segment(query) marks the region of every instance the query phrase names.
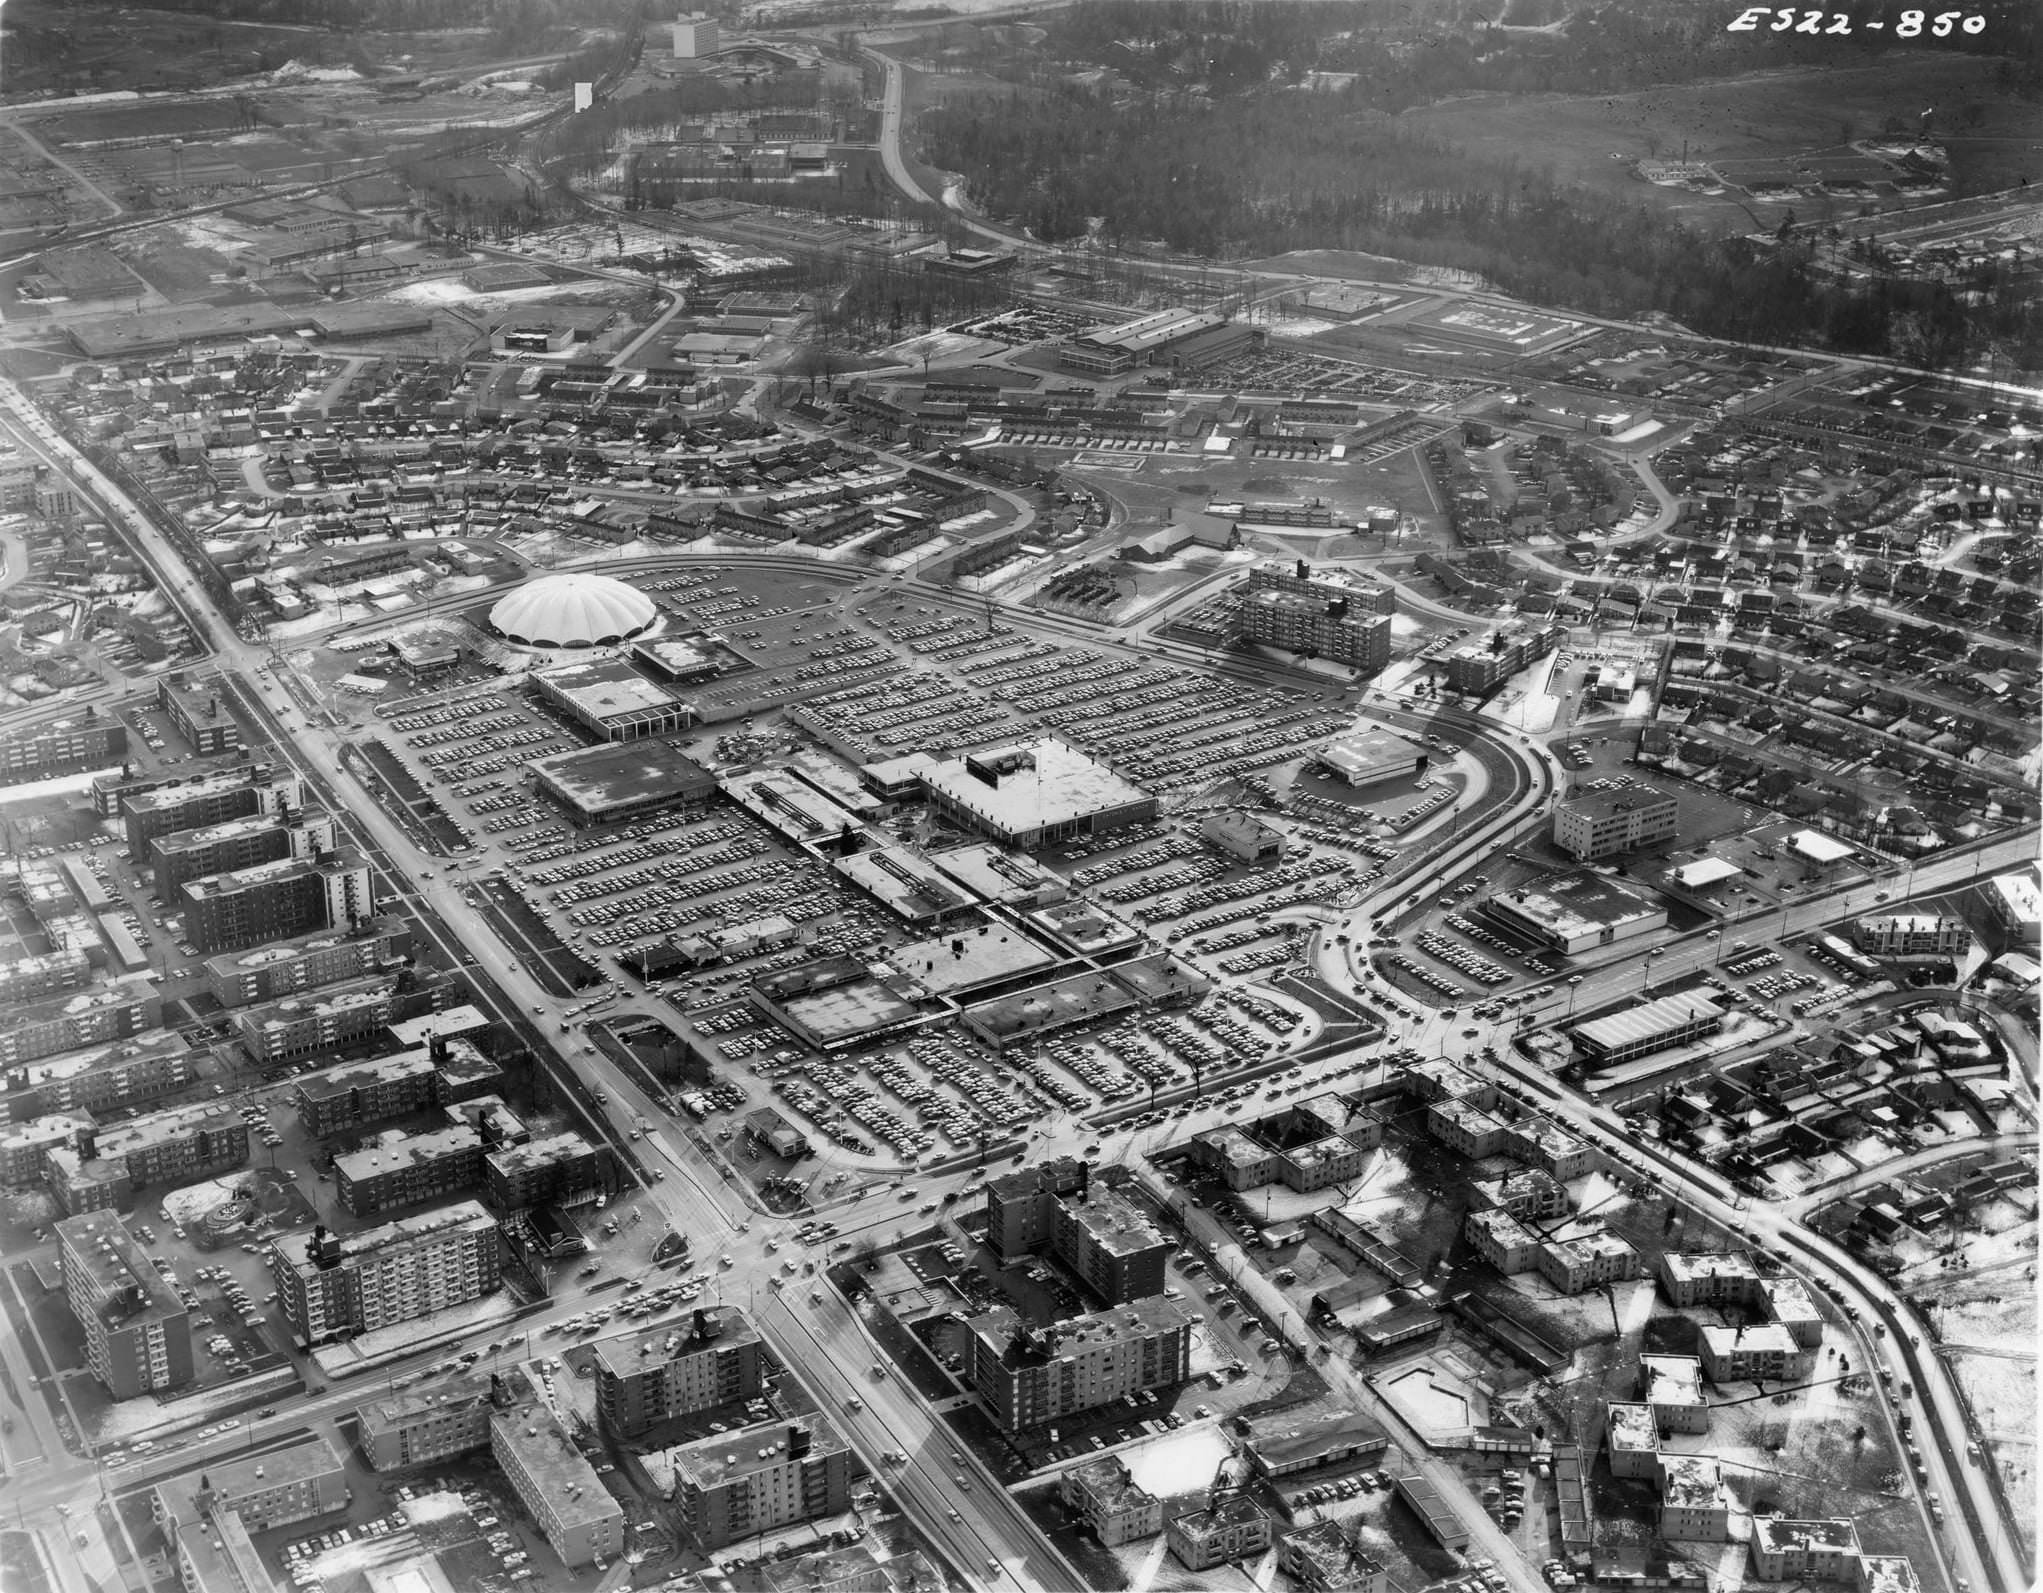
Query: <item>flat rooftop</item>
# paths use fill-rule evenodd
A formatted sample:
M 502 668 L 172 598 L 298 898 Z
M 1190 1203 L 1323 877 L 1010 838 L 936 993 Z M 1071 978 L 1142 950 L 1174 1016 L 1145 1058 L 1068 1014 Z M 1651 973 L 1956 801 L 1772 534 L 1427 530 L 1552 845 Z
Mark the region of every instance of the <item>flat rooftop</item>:
M 1209 1148 L 1212 1153 L 1232 1164 L 1240 1165 L 1261 1162 L 1271 1158 L 1276 1153 L 1261 1144 L 1239 1127 L 1224 1124 L 1195 1134 L 1192 1139 Z
M 1607 1408 L 1607 1440 L 1611 1449 L 1657 1451 L 1659 1447 L 1658 1430 L 1649 1404 L 1633 1403 L 1611 1403 Z
M 1152 800 L 1150 793 L 1096 760 L 1054 738 L 1046 737 L 960 758 L 945 759 L 921 775 L 930 790 L 980 818 L 1001 833 L 1022 834 L 1088 819 Z
M 234 1108 L 223 1102 L 209 1101 L 176 1106 L 105 1127 L 97 1135 L 97 1156 L 102 1159 L 115 1159 L 159 1142 L 213 1131 L 238 1129 L 245 1133 L 247 1128 Z
M 950 995 L 975 990 L 1050 969 L 1065 960 L 1005 925 L 997 923 L 901 945 L 885 953 L 885 967 L 934 995 Z
M 828 838 L 861 828 L 857 817 L 806 782 L 782 770 L 759 770 L 722 779 L 716 783 L 729 798 L 797 842 Z
M 1696 1405 L 1703 1402 L 1700 1359 L 1690 1356 L 1664 1355 L 1642 1355 L 1639 1360 L 1644 1382 L 1643 1398 L 1646 1403 L 1667 1406 Z
M 832 865 L 834 872 L 861 888 L 890 910 L 911 921 L 962 911 L 973 904 L 972 894 L 957 881 L 937 869 L 919 853 L 906 847 L 888 847 L 864 851 L 839 859 Z
M 1707 1509 L 1723 1505 L 1721 1464 L 1715 1457 L 1661 1453 L 1659 1462 L 1662 1473 L 1662 1504 L 1672 1508 Z
M 1306 1407 L 1303 1414 L 1280 1413 L 1258 1420 L 1249 1443 L 1267 1466 L 1278 1471 L 1316 1464 L 1330 1457 L 1389 1442 L 1387 1432 L 1351 1408 L 1329 1409 L 1315 1405 Z
M 365 1432 L 386 1430 L 404 1426 L 413 1420 L 437 1411 L 471 1408 L 489 1402 L 491 1390 L 489 1375 L 479 1373 L 471 1375 L 460 1375 L 438 1382 L 432 1387 L 385 1395 L 356 1407 L 354 1413 Z
M 1800 1520 L 1756 1515 L 1752 1520 L 1752 1543 L 1755 1550 L 1764 1553 L 1791 1553 L 1801 1551 L 1818 1551 L 1858 1553 L 1858 1539 L 1854 1523 L 1844 1519 L 1822 1519 Z
M 127 794 L 122 800 L 123 811 L 144 813 L 179 806 L 191 800 L 251 787 L 257 784 L 251 766 L 241 766 L 200 778 Z
M 243 1023 L 256 1026 L 282 1025 L 310 1018 L 332 1016 L 383 1003 L 393 995 L 396 987 L 396 978 L 376 976 L 327 986 L 314 991 L 283 997 L 243 1009 L 241 1019 Z
M 497 1412 L 491 1422 L 494 1441 L 515 1452 L 527 1476 L 549 1497 L 563 1534 L 622 1514 L 621 1508 L 591 1464 L 557 1420 L 548 1404 L 534 1395 Z
M 672 742 L 655 738 L 642 739 L 556 754 L 531 760 L 528 766 L 566 800 L 581 808 L 598 811 L 674 794 L 689 799 L 705 795 L 717 785 L 713 776 Z
M 681 702 L 675 694 L 644 676 L 623 659 L 605 658 L 572 663 L 536 672 L 534 678 L 580 714 L 599 723 L 644 712 L 672 709 Z
M 1096 326 L 1081 334 L 1081 341 L 1101 346 L 1123 349 L 1137 353 L 1145 352 L 1170 341 L 1227 324 L 1227 317 L 1218 313 L 1168 309 L 1125 322 Z
M 1493 900 L 1558 934 L 1571 938 L 1607 927 L 1615 927 L 1664 912 L 1660 906 L 1609 877 L 1584 870 L 1551 875 L 1523 889 L 1499 892 Z
M 285 858 L 271 862 L 185 881 L 180 888 L 191 900 L 203 900 L 232 894 L 271 882 L 308 876 L 320 872 L 323 866 L 318 860 L 310 858 Z
M 463 1123 L 417 1134 L 392 1136 L 375 1145 L 333 1159 L 337 1177 L 356 1182 L 470 1152 L 480 1152 L 482 1141 L 479 1131 L 471 1124 Z
M 435 1065 L 428 1051 L 421 1048 L 366 1062 L 344 1064 L 299 1075 L 293 1082 L 294 1093 L 306 1099 L 322 1099 L 434 1072 Z
M 140 1319 L 184 1316 L 185 1310 L 173 1287 L 161 1276 L 115 1211 L 99 1210 L 64 1219 L 56 1225 L 62 1247 L 89 1278 L 93 1293 L 100 1298 L 100 1317 L 110 1327 Z
M 1679 804 L 1676 798 L 1652 790 L 1628 787 L 1616 790 L 1589 792 L 1567 798 L 1559 804 L 1559 810 L 1583 817 L 1593 822 L 1621 814 L 1678 808 Z
M 1376 721 L 1360 720 L 1355 725 L 1323 744 L 1318 753 L 1319 758 L 1346 778 L 1361 773 L 1376 774 L 1388 769 L 1414 770 L 1420 757 L 1437 758 L 1440 754 L 1418 741 L 1411 739 Z
M 165 853 L 211 846 L 244 836 L 284 830 L 285 826 L 277 814 L 255 814 L 173 832 L 155 838 L 152 844 Z
M 1032 988 L 1027 991 L 976 1003 L 966 1009 L 966 1015 L 974 1026 L 997 1041 L 1004 1041 L 1038 1031 L 1049 1031 L 1065 1025 L 1128 1011 L 1139 1005 L 1135 998 L 1117 983 L 1102 980 L 1097 973 L 1077 973 Z
M 1758 1273 L 1750 1257 L 1745 1252 L 1701 1253 L 1663 1252 L 1661 1259 L 1663 1274 L 1671 1283 L 1680 1284 L 1716 1279 L 1735 1280 L 1741 1287 L 1757 1285 Z
M 488 1029 L 490 1020 L 473 1004 L 462 1004 L 413 1018 L 391 1023 L 385 1029 L 397 1044 L 408 1049 L 423 1047 L 435 1036 L 449 1039 L 449 1063 L 460 1062 L 471 1070 L 495 1071 L 495 1066 L 469 1042 L 459 1037 Z
M 1062 884 L 1058 877 L 1028 857 L 989 843 L 954 848 L 933 854 L 928 861 L 940 872 L 984 901 L 1007 903 L 1038 900 L 1045 890 L 1061 890 Z
M 1055 1359 L 1093 1345 L 1110 1345 L 1130 1338 L 1155 1337 L 1186 1327 L 1197 1320 L 1197 1314 L 1181 1302 L 1157 1294 L 1059 1322 L 1037 1334 L 1038 1359 Z M 965 1325 L 990 1345 L 999 1344 L 1003 1360 L 1018 1365 L 1031 1358 L 1018 1344 L 1022 1334 L 1020 1320 L 1011 1309 L 1001 1306 L 971 1319 Z
M 186 1058 L 194 1062 L 206 1053 L 193 1051 L 179 1034 L 159 1032 L 38 1058 L 10 1069 L 0 1076 L 0 1098 L 20 1090 L 79 1077 L 104 1069 L 130 1066 L 152 1059 Z
M 441 1241 L 455 1235 L 479 1234 L 495 1230 L 496 1220 L 477 1202 L 469 1200 L 351 1234 L 338 1236 L 342 1262 L 356 1261 L 390 1250 Z M 298 1229 L 273 1241 L 278 1253 L 293 1268 L 302 1271 L 313 1269 L 308 1254 L 312 1239 L 311 1229 Z
M 576 1130 L 564 1130 L 552 1134 L 533 1138 L 522 1143 L 501 1147 L 488 1153 L 485 1160 L 501 1173 L 509 1174 L 593 1155 L 594 1147 Z
M 1142 931 L 1102 906 L 1089 901 L 1069 900 L 1024 913 L 1024 920 L 1058 942 L 1084 954 L 1095 954 L 1135 944 L 1143 939 Z
M 695 1355 L 758 1341 L 757 1329 L 743 1312 L 733 1309 L 712 1309 L 705 1313 L 721 1330 L 698 1341 L 692 1337 L 693 1317 L 687 1315 L 664 1327 L 617 1334 L 597 1341 L 593 1348 L 596 1361 L 601 1369 L 619 1378 L 631 1377 Z
M 914 1019 L 921 1009 L 874 978 L 864 977 L 824 989 L 796 994 L 776 1002 L 789 1018 L 827 1044 L 840 1042 Z
M 233 1508 L 238 1501 L 261 1495 L 296 1482 L 338 1474 L 343 1470 L 343 1458 L 328 1435 L 316 1434 L 288 1447 L 232 1459 L 216 1458 L 158 1483 L 155 1490 L 169 1502 L 174 1500 L 182 1507 L 175 1512 L 182 1521 L 197 1519 L 196 1499 L 202 1475 L 217 1507 Z
M 1097 1247 L 1115 1255 L 1137 1254 L 1164 1244 L 1163 1237 L 1141 1210 L 1117 1190 L 1105 1185 L 1092 1185 L 1085 1198 L 1065 1202 L 1066 1213 L 1083 1228 Z
M 756 1472 L 788 1463 L 791 1440 L 796 1431 L 807 1431 L 810 1441 L 809 1455 L 818 1457 L 842 1451 L 848 1446 L 822 1413 L 811 1413 L 794 1419 L 782 1418 L 710 1436 L 668 1449 L 665 1457 L 672 1466 L 677 1480 L 703 1492 L 713 1491 Z
M 1811 862 L 1821 865 L 1828 865 L 1843 861 L 1854 855 L 1855 850 L 1851 845 L 1813 830 L 1804 829 L 1793 834 L 1787 841 L 1788 849 Z

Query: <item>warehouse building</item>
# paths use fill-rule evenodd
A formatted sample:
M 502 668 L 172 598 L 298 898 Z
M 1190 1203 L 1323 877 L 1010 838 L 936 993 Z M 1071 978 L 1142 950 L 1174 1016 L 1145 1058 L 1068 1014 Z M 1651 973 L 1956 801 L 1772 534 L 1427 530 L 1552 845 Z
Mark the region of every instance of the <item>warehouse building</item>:
M 1227 318 L 1217 313 L 1169 309 L 1115 325 L 1095 327 L 1059 345 L 1059 361 L 1064 367 L 1098 376 L 1117 375 L 1157 361 L 1173 347 L 1202 333 L 1227 325 Z

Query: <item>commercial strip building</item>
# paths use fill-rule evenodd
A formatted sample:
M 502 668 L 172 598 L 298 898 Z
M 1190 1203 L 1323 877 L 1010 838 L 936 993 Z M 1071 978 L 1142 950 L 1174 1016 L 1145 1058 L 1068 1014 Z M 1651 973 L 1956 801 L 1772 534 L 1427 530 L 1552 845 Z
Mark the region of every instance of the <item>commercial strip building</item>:
M 1012 1310 L 1000 1306 L 965 1323 L 973 1338 L 973 1384 L 995 1422 L 1010 1431 L 1043 1425 L 1071 1412 L 1110 1403 L 1128 1395 L 1183 1382 L 1190 1376 L 1190 1340 L 1197 1316 L 1177 1301 L 1158 1295 L 1040 1328 L 1026 1327 Z
M 921 779 L 936 814 L 1022 850 L 1154 819 L 1159 808 L 1156 797 L 1093 758 L 1050 736 L 937 762 L 922 772 Z
M 620 1437 L 634 1437 L 672 1417 L 759 1396 L 765 1364 L 762 1344 L 750 1320 L 734 1310 L 696 1310 L 687 1322 L 600 1340 L 595 1347 L 596 1409 L 605 1427 Z
M 515 1378 L 524 1387 L 514 1392 L 509 1403 L 491 1413 L 491 1454 L 562 1564 L 572 1570 L 589 1565 L 604 1566 L 622 1555 L 626 1522 L 622 1508 L 556 1416 L 551 1405 L 521 1371 Z
M 836 1514 L 849 1508 L 853 1458 L 850 1448 L 823 1414 L 814 1413 L 795 1419 L 766 1422 L 707 1437 L 641 1457 L 650 1480 L 678 1506 L 684 1527 L 706 1553 L 776 1528 Z
M 281 1308 L 300 1342 L 312 1345 L 423 1317 L 496 1291 L 502 1281 L 498 1224 L 481 1206 L 471 1201 L 343 1237 L 316 1225 L 308 1232 L 291 1232 L 272 1243 L 270 1265 L 281 1296 Z
M 1358 721 L 1356 725 L 1325 743 L 1313 756 L 1318 767 L 1353 788 L 1365 788 L 1393 779 L 1417 777 L 1427 767 L 1435 753 L 1424 744 L 1401 735 L 1389 727 L 1373 721 Z
M 1286 841 L 1282 832 L 1246 811 L 1229 809 L 1209 813 L 1200 822 L 1200 836 L 1219 850 L 1245 864 L 1260 865 L 1282 861 Z
M 552 755 L 527 762 L 539 793 L 558 806 L 575 825 L 582 826 L 628 822 L 676 809 L 703 806 L 717 794 L 718 780 L 671 742 L 647 738 Z
M 1609 1066 L 1693 1041 L 1722 1030 L 1724 1011 L 1708 998 L 1691 991 L 1658 999 L 1632 1009 L 1578 1025 L 1568 1032 L 1587 1063 L 1596 1066 Z
M 1522 888 L 1498 892 L 1484 900 L 1484 910 L 1510 928 L 1554 950 L 1572 956 L 1594 948 L 1613 945 L 1662 927 L 1668 922 L 1668 909 L 1612 878 L 1587 871 L 1553 874 Z
M 647 678 L 622 658 L 603 658 L 536 671 L 529 678 L 544 702 L 603 742 L 616 743 L 685 730 L 697 720 L 693 708 L 670 691 Z
M 163 1279 L 117 1215 L 110 1211 L 93 1211 L 60 1220 L 56 1228 L 67 1305 L 85 1333 L 87 1367 L 112 1399 L 117 1401 L 179 1388 L 193 1380 L 195 1369 L 189 1316 L 173 1287 Z
M 1559 803 L 1554 810 L 1553 841 L 1557 848 L 1584 862 L 1668 844 L 1677 836 L 1681 803 L 1675 798 L 1647 790 L 1629 789 L 1587 793 Z

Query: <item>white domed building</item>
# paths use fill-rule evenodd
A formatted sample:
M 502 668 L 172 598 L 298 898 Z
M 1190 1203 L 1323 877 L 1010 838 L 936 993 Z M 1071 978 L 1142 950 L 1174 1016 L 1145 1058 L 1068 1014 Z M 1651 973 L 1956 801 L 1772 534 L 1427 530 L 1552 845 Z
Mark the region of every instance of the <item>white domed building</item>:
M 649 631 L 658 622 L 658 609 L 648 596 L 624 582 L 604 575 L 563 571 L 536 577 L 501 599 L 490 611 L 489 627 L 509 642 L 530 648 L 580 648 L 618 644 Z

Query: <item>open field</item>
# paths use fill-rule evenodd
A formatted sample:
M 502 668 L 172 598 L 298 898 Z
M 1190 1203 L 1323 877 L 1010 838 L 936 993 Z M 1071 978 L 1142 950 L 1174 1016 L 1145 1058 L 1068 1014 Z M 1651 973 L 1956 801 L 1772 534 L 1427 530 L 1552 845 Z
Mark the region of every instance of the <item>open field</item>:
M 1755 75 L 1712 83 L 1652 88 L 1617 96 L 1502 96 L 1455 100 L 1407 113 L 1405 122 L 1477 155 L 1519 161 L 1530 151 L 1559 178 L 1660 209 L 1710 229 L 1747 230 L 1753 219 L 1736 193 L 1710 197 L 1647 183 L 1632 175 L 1632 162 L 1645 158 L 1705 160 L 1778 160 L 1790 154 L 1832 152 L 1851 139 L 1871 137 L 1900 108 L 1938 107 L 1939 138 L 1950 135 L 1951 175 L 1958 193 L 2012 186 L 2040 164 L 2028 146 L 2043 139 L 2043 112 L 2007 97 L 1993 86 L 1994 62 L 1983 56 L 1895 51 L 1867 66 Z M 1985 112 L 1977 128 L 1956 132 L 1960 108 L 1976 103 Z M 1805 220 L 1820 211 L 1823 201 L 1796 199 L 1794 208 Z M 1855 213 L 1859 202 L 1838 200 L 1842 214 Z

